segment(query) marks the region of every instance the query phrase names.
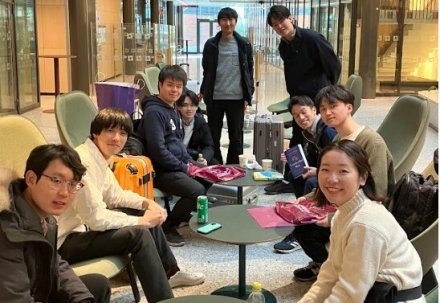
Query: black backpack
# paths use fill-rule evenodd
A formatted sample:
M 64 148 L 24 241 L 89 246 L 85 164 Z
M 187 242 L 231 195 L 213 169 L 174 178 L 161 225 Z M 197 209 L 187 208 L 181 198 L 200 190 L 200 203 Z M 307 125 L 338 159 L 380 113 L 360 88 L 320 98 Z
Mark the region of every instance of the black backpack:
M 438 217 L 438 182 L 432 176 L 428 176 L 426 179 L 420 174 L 410 171 L 402 176 L 396 185 L 388 208 L 405 231 L 407 233 L 408 239 L 412 239 L 423 231 L 433 223 Z

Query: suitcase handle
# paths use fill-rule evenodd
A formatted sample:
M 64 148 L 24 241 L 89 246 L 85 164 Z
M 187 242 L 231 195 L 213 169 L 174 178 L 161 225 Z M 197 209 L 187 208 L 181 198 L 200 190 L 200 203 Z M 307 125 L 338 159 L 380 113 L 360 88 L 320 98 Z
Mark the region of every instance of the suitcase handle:
M 136 166 L 131 163 L 128 163 L 126 166 L 127 170 L 129 171 L 131 175 L 136 175 L 138 174 L 138 170 Z

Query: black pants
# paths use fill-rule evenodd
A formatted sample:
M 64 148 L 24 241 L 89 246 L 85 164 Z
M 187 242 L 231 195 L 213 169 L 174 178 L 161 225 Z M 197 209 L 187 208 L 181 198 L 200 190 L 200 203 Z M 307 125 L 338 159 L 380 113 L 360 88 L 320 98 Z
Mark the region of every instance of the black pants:
M 226 114 L 228 128 L 229 142 L 226 164 L 239 164 L 238 156 L 243 153 L 243 135 L 244 113 L 244 100 L 214 100 L 207 104 L 207 109 L 208 123 L 214 143 L 214 157 L 222 164 L 224 164 L 220 148 L 220 142 L 224 115 Z
M 176 268 L 177 264 L 175 257 L 166 242 L 166 239 L 161 227 L 157 227 L 149 229 L 142 226 L 130 226 L 114 230 L 73 233 L 68 236 L 59 250 L 60 255 L 69 263 L 73 263 L 111 255 L 131 255 L 132 262 L 148 302 L 155 302 L 174 297 L 168 281 L 167 272 Z
M 178 226 L 182 222 L 188 221 L 191 216 L 191 212 L 196 210 L 196 205 L 197 197 L 201 195 L 205 195 L 208 185 L 190 177 L 186 174 L 182 172 L 162 172 L 157 174 L 154 180 L 156 187 L 167 193 L 181 197 L 176 203 L 171 212 L 168 216 L 166 221 L 163 225 L 164 231 L 166 232 L 168 228 L 173 228 Z
M 94 297 L 96 303 L 110 303 L 111 291 L 108 279 L 104 276 L 99 274 L 88 274 L 79 277 Z
M 293 233 L 296 239 L 299 243 L 303 249 L 307 256 L 308 256 L 314 261 L 318 263 L 322 263 L 327 260 L 328 256 L 328 252 L 325 246 L 328 241 L 329 243 L 330 235 L 330 228 L 322 227 L 315 224 L 304 225 L 296 226 Z

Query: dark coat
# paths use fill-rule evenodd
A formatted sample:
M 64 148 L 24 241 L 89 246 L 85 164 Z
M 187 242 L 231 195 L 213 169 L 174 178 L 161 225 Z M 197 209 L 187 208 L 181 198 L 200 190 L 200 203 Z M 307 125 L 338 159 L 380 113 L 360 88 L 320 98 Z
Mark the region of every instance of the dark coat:
M 136 136 L 140 138 L 144 144 L 146 155 L 151 159 L 156 172 L 159 174 L 163 172 L 175 172 L 179 171 L 187 173 L 187 163 L 194 162 L 188 153 L 186 147 L 183 143 L 183 130 L 181 118 L 176 108 L 171 107 L 157 96 L 149 96 L 144 105 L 143 114 Z
M 286 86 L 288 92 L 290 96 L 299 95 L 306 95 L 314 100 L 315 96 L 320 89 L 331 84 L 336 84 L 339 79 L 341 71 L 341 64 L 334 51 L 331 44 L 320 33 L 310 30 L 296 27 L 296 32 L 294 37 L 290 42 L 282 38 L 279 47 L 279 52 L 284 64 L 284 70 Z
M 222 33 L 220 32 L 213 37 L 207 40 L 204 47 L 202 60 L 203 74 L 203 80 L 200 88 L 200 92 L 203 96 L 205 103 L 208 104 L 213 101 L 213 97 L 218 61 L 218 57 L 219 51 L 218 46 Z M 255 90 L 253 75 L 253 51 L 250 42 L 245 38 L 241 36 L 236 32 L 234 32 L 234 36 L 237 42 L 242 82 L 241 80 L 243 95 L 243 99 L 248 102 L 249 105 L 252 105 L 252 96 Z
M 44 237 L 40 218 L 22 196 L 24 188 L 22 180 L 12 182 L 12 173 L 3 169 L 0 173 L 0 255 L 0 302 L 16 303 L 29 302 L 63 302 L 67 303 L 94 302 L 94 298 L 83 283 L 75 274 L 66 261 L 61 260 L 57 252 L 57 226 L 54 218 L 47 218 L 48 228 L 46 237 Z
M 319 154 L 323 148 L 331 144 L 337 134 L 335 129 L 326 125 L 322 119 L 320 119 L 317 124 L 316 131 L 315 135 L 313 136 L 308 132 L 304 130 L 302 132 L 302 144 L 309 166 L 317 167 Z
M 209 165 L 218 164 L 218 161 L 214 157 L 214 145 L 210 130 L 208 125 L 202 115 L 196 114 L 194 118 L 194 125 L 193 132 L 187 147 L 187 150 L 193 160 L 197 160 L 199 153 L 202 153 Z

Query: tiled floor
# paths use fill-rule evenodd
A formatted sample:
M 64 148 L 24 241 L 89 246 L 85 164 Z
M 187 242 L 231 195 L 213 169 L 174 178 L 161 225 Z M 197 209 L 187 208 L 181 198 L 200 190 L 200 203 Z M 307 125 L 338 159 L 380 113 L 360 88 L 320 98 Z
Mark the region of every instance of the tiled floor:
M 182 233 L 188 241 L 184 247 L 172 248 L 181 268 L 188 271 L 203 271 L 206 275 L 208 280 L 202 285 L 193 287 L 174 289 L 175 296 L 181 296 L 195 294 L 208 294 L 215 289 L 228 284 L 236 283 L 238 274 L 237 269 L 237 250 L 235 246 L 208 240 L 192 232 L 187 228 L 183 228 Z M 271 290 L 275 295 L 279 303 L 296 302 L 311 284 L 292 281 L 292 270 L 307 263 L 308 259 L 302 250 L 287 255 L 273 254 L 272 249 L 273 243 L 262 243 L 264 244 L 249 245 L 247 249 L 247 282 L 258 281 L 262 282 L 264 287 Z M 284 80 L 282 71 L 266 64 L 263 68 L 263 78 L 255 95 L 256 103 L 253 108 L 259 113 L 267 113 L 266 106 L 280 100 L 287 96 L 284 86 Z M 354 117 L 361 123 L 376 129 L 397 97 L 385 97 L 372 100 L 363 100 L 362 105 Z M 42 110 L 53 106 L 53 97 L 44 96 L 42 100 L 42 107 L 29 112 L 23 115 L 34 121 L 42 131 L 48 141 L 52 143 L 60 143 L 55 121 L 54 114 L 45 114 Z M 420 171 L 431 161 L 433 152 L 438 145 L 438 133 L 429 127 L 426 140 L 419 158 L 412 170 Z M 127 281 L 124 277 L 113 280 L 113 289 L 112 302 L 128 302 L 132 301 L 131 291 Z M 190 58 L 190 67 L 189 74 L 193 89 L 198 90 L 198 82 L 201 78 L 198 58 Z M 288 195 L 272 196 L 267 196 L 263 194 L 258 197 L 258 204 L 265 205 L 271 205 L 275 200 L 292 199 Z M 252 133 L 245 134 L 245 142 L 251 146 L 245 149 L 245 154 L 252 154 Z M 227 134 L 225 129 L 222 139 L 222 143 L 227 143 Z

